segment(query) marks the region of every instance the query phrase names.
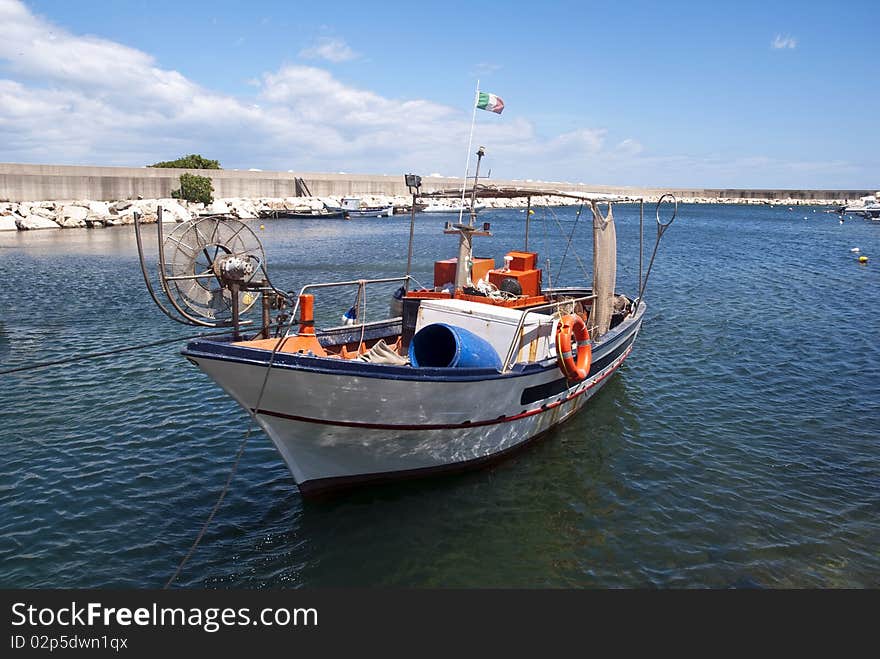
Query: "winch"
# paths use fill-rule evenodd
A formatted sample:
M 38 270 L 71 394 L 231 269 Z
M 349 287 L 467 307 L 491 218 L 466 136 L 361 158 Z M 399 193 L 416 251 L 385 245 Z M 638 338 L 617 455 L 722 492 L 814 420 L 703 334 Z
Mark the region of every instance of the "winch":
M 148 291 L 160 310 L 172 319 L 183 324 L 206 327 L 231 327 L 235 340 L 239 340 L 242 326 L 253 326 L 253 321 L 240 319 L 260 300 L 262 310 L 262 324 L 257 334 L 265 338 L 272 337 L 272 327 L 276 330 L 290 318 L 283 310 L 292 306 L 292 295 L 275 288 L 269 280 L 263 247 L 253 230 L 238 219 L 221 215 L 196 218 L 179 224 L 166 236 L 163 229 L 162 210 L 160 205 L 157 224 L 158 264 L 157 272 L 158 286 L 167 299 L 167 305 L 160 300 L 151 282 L 142 246 L 141 219 L 136 213 L 134 224 L 141 268 Z M 280 311 L 275 320 L 271 316 L 272 310 Z

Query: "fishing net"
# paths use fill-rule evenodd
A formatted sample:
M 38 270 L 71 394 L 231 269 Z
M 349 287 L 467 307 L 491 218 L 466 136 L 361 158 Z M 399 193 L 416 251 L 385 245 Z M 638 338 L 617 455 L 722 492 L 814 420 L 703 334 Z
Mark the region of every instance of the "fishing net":
M 596 297 L 589 323 L 590 338 L 602 337 L 608 330 L 611 322 L 614 302 L 614 291 L 616 283 L 616 233 L 611 205 L 609 202 L 607 216 L 603 217 L 596 202 L 591 202 L 594 219 L 593 224 L 593 244 L 594 248 L 593 271 L 593 292 Z

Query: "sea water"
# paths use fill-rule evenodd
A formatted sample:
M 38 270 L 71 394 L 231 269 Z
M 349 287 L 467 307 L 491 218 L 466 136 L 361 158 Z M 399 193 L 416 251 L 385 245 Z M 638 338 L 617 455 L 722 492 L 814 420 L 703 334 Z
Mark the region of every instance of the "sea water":
M 880 224 L 852 218 L 843 225 L 817 207 L 686 205 L 664 238 L 646 292 L 648 311 L 633 354 L 579 415 L 535 445 L 492 468 L 461 475 L 363 489 L 321 502 L 304 501 L 272 443 L 255 428 L 224 502 L 177 584 L 192 587 L 374 586 L 523 587 L 878 587 L 880 579 Z M 216 385 L 179 355 L 181 342 L 9 376 L 0 379 L 0 587 L 161 587 L 174 571 L 215 504 L 250 420 Z M 190 333 L 157 311 L 143 285 L 131 226 L 111 229 L 0 233 L 0 369 L 144 343 Z M 405 270 L 409 217 L 348 220 L 248 222 L 265 245 L 272 281 L 287 291 L 308 283 L 400 275 Z M 591 275 L 591 233 L 586 211 L 576 223 L 574 208 L 535 213 L 528 247 L 539 252 L 545 284 L 579 284 Z M 416 224 L 415 277 L 430 285 L 434 260 L 456 255 L 455 238 L 442 235 L 443 216 L 419 215 Z M 509 210 L 482 212 L 495 237 L 476 239 L 475 255 L 495 258 L 524 247 L 524 213 Z M 634 295 L 638 278 L 638 209 L 618 205 L 618 287 Z M 318 296 L 318 324 L 340 324 L 356 293 L 351 288 Z M 394 286 L 367 288 L 368 318 L 382 317 Z M 653 207 L 646 209 L 644 269 L 655 232 Z M 859 266 L 853 247 L 870 258 Z

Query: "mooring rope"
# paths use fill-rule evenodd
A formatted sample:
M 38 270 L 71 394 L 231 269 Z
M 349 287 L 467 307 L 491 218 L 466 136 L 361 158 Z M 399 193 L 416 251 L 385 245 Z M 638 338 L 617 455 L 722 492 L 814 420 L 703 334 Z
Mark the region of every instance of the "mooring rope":
M 252 422 L 248 428 L 247 432 L 239 447 L 233 466 L 228 475 L 224 486 L 209 515 L 187 553 L 178 565 L 174 573 L 165 584 L 163 589 L 168 589 L 178 577 L 183 568 L 194 553 L 196 549 L 210 525 L 228 491 L 239 464 L 246 445 L 250 437 L 253 426 Z
M 263 397 L 274 360 L 277 353 L 288 339 L 287 335 L 279 339 L 272 352 L 257 401 L 255 409 L 250 412 L 250 421 L 246 434 L 239 447 L 233 464 L 222 490 L 200 531 L 187 553 L 180 562 L 176 570 L 166 583 L 164 589 L 171 586 L 193 554 L 207 531 L 226 495 L 237 470 L 246 445 L 253 431 L 255 417 Z M 63 364 L 115 355 L 120 353 L 144 349 L 201 338 L 229 335 L 231 330 L 227 329 L 219 332 L 202 333 L 119 348 L 107 351 L 85 354 L 59 360 L 42 362 L 0 371 L 0 375 L 29 371 Z M 287 327 L 293 326 L 291 321 Z
M 169 588 L 177 578 L 182 570 L 194 553 L 207 531 L 226 495 L 237 470 L 246 445 L 252 433 L 257 414 L 265 391 L 275 358 L 278 352 L 288 340 L 289 334 L 285 333 L 284 337 L 278 339 L 272 351 L 261 387 L 253 410 L 249 410 L 250 420 L 245 436 L 241 443 L 223 488 L 196 538 L 172 575 L 164 585 L 163 590 Z M 293 324 L 292 316 L 288 326 L 288 333 Z
M 195 335 L 191 335 L 130 346 L 99 352 L 83 354 L 58 360 L 41 362 L 13 368 L 0 371 L 0 375 L 29 371 L 43 368 L 114 355 L 126 352 L 145 349 L 177 342 L 182 342 L 200 338 L 216 336 L 227 335 L 231 333 L 231 328 L 220 332 L 203 333 Z

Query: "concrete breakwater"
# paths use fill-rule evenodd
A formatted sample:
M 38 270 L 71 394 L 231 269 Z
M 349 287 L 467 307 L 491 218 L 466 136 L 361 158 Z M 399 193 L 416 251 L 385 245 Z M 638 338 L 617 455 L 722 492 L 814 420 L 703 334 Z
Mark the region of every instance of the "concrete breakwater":
M 100 227 L 132 223 L 136 211 L 148 222 L 155 221 L 159 204 L 163 207 L 166 221 L 184 221 L 204 213 L 228 213 L 243 220 L 269 215 L 274 211 L 320 209 L 325 204 L 338 206 L 343 196 L 360 196 L 364 205 L 407 207 L 412 202 L 402 176 L 248 171 L 0 164 L 0 230 Z M 498 186 L 548 188 L 576 192 L 593 192 L 643 198 L 650 203 L 667 193 L 673 193 L 681 203 L 713 203 L 842 205 L 873 192 L 864 190 L 764 190 L 636 188 L 518 180 L 492 180 Z M 179 176 L 187 171 L 211 178 L 217 200 L 209 206 L 171 199 L 171 191 L 179 187 Z M 461 187 L 462 178 L 422 177 L 422 192 Z M 525 200 L 482 200 L 491 208 L 525 206 Z M 297 178 L 304 180 L 313 196 L 305 197 Z M 544 200 L 552 204 L 572 203 L 561 198 Z

